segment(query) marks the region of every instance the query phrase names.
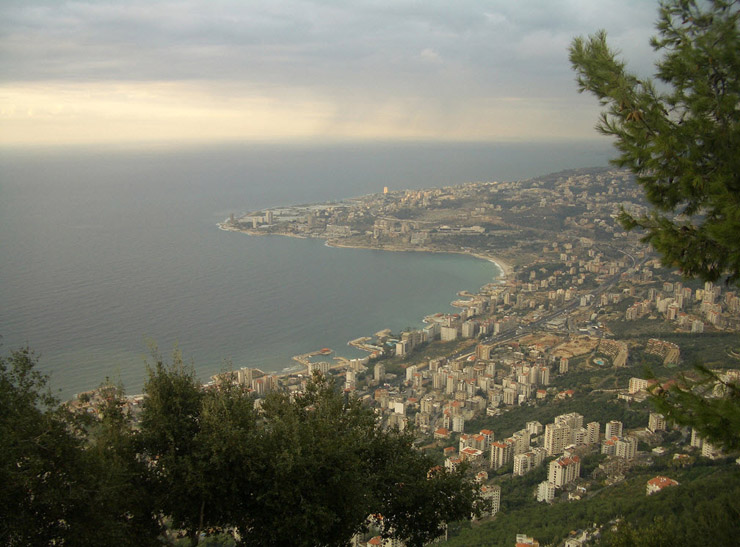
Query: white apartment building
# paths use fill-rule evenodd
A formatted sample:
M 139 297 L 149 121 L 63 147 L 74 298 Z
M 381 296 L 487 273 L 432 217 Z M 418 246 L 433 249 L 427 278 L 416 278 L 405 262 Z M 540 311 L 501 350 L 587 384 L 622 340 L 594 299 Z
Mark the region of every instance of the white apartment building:
M 491 445 L 491 467 L 495 470 L 504 466 L 512 460 L 513 456 L 513 449 L 512 445 L 506 442 L 493 442 Z
M 530 434 L 532 436 L 536 436 L 542 433 L 544 429 L 541 423 L 537 421 L 526 422 L 526 429 Z
M 544 446 L 549 456 L 560 454 L 564 451 L 565 447 L 572 444 L 572 432 L 570 427 L 566 424 L 560 424 L 554 423 L 545 425 L 545 439 Z
M 635 377 L 630 379 L 629 384 L 628 390 L 629 394 L 634 394 L 640 391 L 646 390 L 648 388 L 649 384 L 648 380 Z
M 481 488 L 481 497 L 490 503 L 490 508 L 486 515 L 492 516 L 498 513 L 500 509 L 501 491 L 501 487 L 497 485 L 483 485 Z
M 606 424 L 605 429 L 605 437 L 610 438 L 614 436 L 618 437 L 622 437 L 623 424 L 619 421 L 611 421 Z
M 548 481 L 543 481 L 538 485 L 537 494 L 537 501 L 550 503 L 554 498 L 556 489 L 554 485 Z
M 655 412 L 651 412 L 649 416 L 648 427 L 652 432 L 665 431 L 667 427 L 665 417 L 661 414 Z
M 515 455 L 514 458 L 514 469 L 513 474 L 516 476 L 521 476 L 527 473 L 542 464 L 548 454 L 545 449 L 540 447 L 538 447 L 526 453 Z
M 506 441 L 513 445 L 513 455 L 521 454 L 529 451 L 530 447 L 530 435 L 526 428 L 515 433 Z
M 564 456 L 550 462 L 548 470 L 548 481 L 556 487 L 561 487 L 577 479 L 580 475 L 580 458 L 574 455 L 568 457 Z
M 629 435 L 628 437 L 617 440 L 615 444 L 615 455 L 623 458 L 626 460 L 632 460 L 636 455 L 638 442 L 636 438 Z

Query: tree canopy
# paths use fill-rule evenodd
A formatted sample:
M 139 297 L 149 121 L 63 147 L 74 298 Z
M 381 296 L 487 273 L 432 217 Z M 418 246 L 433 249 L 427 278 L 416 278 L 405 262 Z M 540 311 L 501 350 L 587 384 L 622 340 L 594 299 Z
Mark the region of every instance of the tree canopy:
M 722 279 L 732 284 L 740 282 L 740 0 L 671 0 L 660 3 L 657 34 L 651 41 L 653 48 L 663 56 L 656 64 L 656 80 L 643 79 L 628 71 L 625 64 L 608 45 L 605 32 L 601 31 L 587 38 L 575 38 L 570 49 L 570 60 L 576 73 L 579 90 L 592 92 L 605 108 L 597 124 L 597 131 L 614 137 L 619 156 L 612 163 L 631 169 L 652 208 L 647 215 L 635 216 L 623 211 L 620 219 L 625 229 L 642 228 L 645 233 L 643 240 L 656 248 L 666 266 L 679 268 L 685 276 L 711 281 Z
M 695 367 L 697 377 L 690 378 L 685 375 L 666 389 L 658 382 L 651 389 L 653 406 L 672 422 L 693 427 L 702 438 L 725 450 L 731 451 L 740 449 L 740 385 L 725 373 L 710 370 L 698 363 Z
M 109 398 L 101 418 L 90 415 L 77 416 L 68 411 L 46 388 L 47 379 L 35 369 L 36 357 L 26 348 L 11 353 L 7 358 L 0 357 L 0 501 L 0 542 L 4 545 L 48 545 L 52 544 L 89 545 L 153 545 L 159 531 L 146 496 L 144 467 L 134 459 L 129 442 L 131 432 L 117 408 L 115 397 Z
M 140 418 L 135 416 L 121 389 L 106 382 L 94 396 L 95 404 L 83 412 L 76 412 L 47 393 L 46 378 L 35 369 L 36 359 L 28 348 L 0 359 L 0 477 L 0 543 L 10 545 L 52 544 L 141 545 L 171 543 L 180 535 L 197 545 L 203 535 L 228 534 L 238 544 L 271 546 L 284 545 L 346 545 L 356 534 L 372 527 L 385 536 L 398 538 L 411 546 L 426 544 L 444 531 L 445 522 L 468 519 L 484 510 L 476 483 L 462 471 L 431 470 L 434 462 L 413 447 L 411 434 L 381 427 L 372 409 L 335 389 L 334 383 L 319 375 L 311 379 L 301 394 L 272 393 L 255 408 L 255 399 L 244 387 L 227 382 L 214 386 L 202 386 L 177 353 L 169 364 L 157 356 L 150 368 Z
M 294 396 L 281 392 L 270 393 L 256 412 L 253 407 L 254 399 L 247 391 L 228 383 L 203 391 L 194 380 L 192 371 L 176 360 L 169 366 L 159 362 L 151 369 L 141 423 L 147 458 L 152 461 L 158 484 L 159 505 L 172 517 L 174 526 L 186 530 L 194 544 L 205 530 L 233 531 L 242 543 L 252 545 L 342 545 L 374 523 L 384 535 L 396 537 L 411 545 L 423 545 L 443 533 L 446 521 L 466 519 L 482 509 L 476 485 L 462 471 L 449 473 L 442 470 L 429 475 L 433 462 L 413 448 L 410 434 L 380 428 L 373 411 L 355 398 L 343 396 L 326 377 L 315 375 L 303 392 Z

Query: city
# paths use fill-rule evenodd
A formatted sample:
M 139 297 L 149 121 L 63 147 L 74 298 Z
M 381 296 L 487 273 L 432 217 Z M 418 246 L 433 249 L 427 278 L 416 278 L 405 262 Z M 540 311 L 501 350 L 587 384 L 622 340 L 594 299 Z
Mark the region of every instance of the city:
M 700 353 L 708 365 L 721 364 L 721 379 L 740 380 L 736 335 L 740 326 L 740 299 L 736 293 L 711 283 L 686 282 L 675 272 L 663 268 L 655 256 L 615 221 L 621 207 L 636 211 L 643 207 L 626 172 L 605 169 L 568 172 L 516 183 L 476 183 L 428 191 L 386 192 L 339 204 L 292 207 L 230 218 L 222 227 L 256 233 L 325 238 L 332 245 L 443 252 L 456 250 L 505 263 L 503 278 L 482 287 L 476 294 L 461 292 L 452 304 L 459 312 L 433 314 L 424 318 L 425 328 L 394 333 L 387 329 L 348 343 L 368 353 L 364 358 L 329 357 L 335 352 L 327 347 L 295 357 L 302 370 L 278 375 L 244 367 L 212 378 L 212 387 L 225 380 L 250 388 L 258 401 L 273 390 L 299 394 L 315 373 L 331 376 L 344 392 L 373 408 L 385 427 L 413 431 L 419 449 L 433 456 L 444 469 L 455 470 L 463 461 L 481 484 L 482 496 L 491 503 L 485 522 L 504 509 L 517 507 L 506 496 L 523 488 L 516 477 L 537 476 L 538 483 L 528 486 L 531 503 L 581 503 L 635 476 L 651 475 L 642 487 L 649 495 L 680 482 L 665 473 L 666 465 L 680 474 L 699 458 L 727 461 L 727 455 L 693 431 L 673 428 L 646 402 L 652 389 L 669 387 Z M 582 545 L 600 535 L 604 521 L 563 539 L 568 546 Z M 374 545 L 372 538 L 356 538 L 356 545 Z

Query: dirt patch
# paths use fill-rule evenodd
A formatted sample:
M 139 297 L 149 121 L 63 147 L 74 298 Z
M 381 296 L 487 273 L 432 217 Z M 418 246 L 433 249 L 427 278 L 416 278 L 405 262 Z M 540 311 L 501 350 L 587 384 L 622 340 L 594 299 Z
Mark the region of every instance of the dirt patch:
M 556 357 L 564 357 L 569 358 L 588 353 L 594 350 L 599 345 L 599 339 L 591 336 L 583 336 L 570 340 L 559 346 L 553 351 L 552 355 Z
M 562 341 L 562 337 L 550 334 L 536 334 L 534 335 L 528 335 L 521 338 L 519 342 L 521 346 L 531 346 L 546 349 L 554 347 Z

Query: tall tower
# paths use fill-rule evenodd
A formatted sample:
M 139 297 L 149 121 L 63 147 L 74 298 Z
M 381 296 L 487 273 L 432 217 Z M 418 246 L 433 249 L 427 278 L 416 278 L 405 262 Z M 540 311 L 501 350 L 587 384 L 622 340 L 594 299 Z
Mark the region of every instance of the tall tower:
M 385 377 L 385 369 L 384 364 L 380 363 L 375 364 L 374 373 L 374 377 L 375 381 L 380 382 L 384 381 Z

